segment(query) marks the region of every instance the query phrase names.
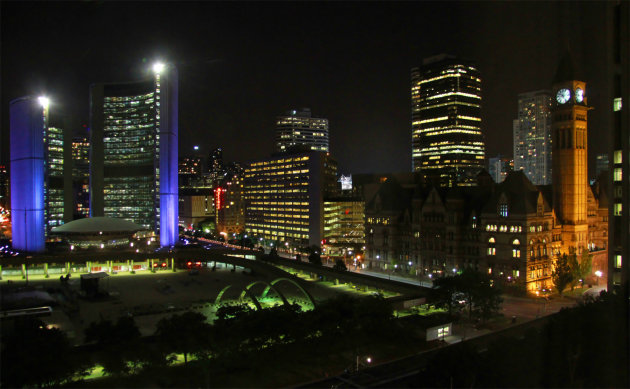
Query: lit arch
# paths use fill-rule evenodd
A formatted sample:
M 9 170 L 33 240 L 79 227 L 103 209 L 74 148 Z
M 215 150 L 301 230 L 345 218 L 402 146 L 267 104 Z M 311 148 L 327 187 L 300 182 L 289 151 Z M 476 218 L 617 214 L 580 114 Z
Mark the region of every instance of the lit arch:
M 219 292 L 219 293 L 216 298 L 214 304 L 215 306 L 219 304 L 221 299 L 223 295 L 232 285 L 231 284 L 226 286 Z
M 281 299 L 284 305 L 289 305 L 289 303 L 283 294 L 272 285 L 265 281 L 259 280 L 258 280 L 251 283 L 244 288 L 243 291 L 240 296 L 240 300 L 244 298 L 246 293 L 251 293 L 250 288 L 257 284 L 261 284 L 266 285 L 266 287 L 263 292 L 261 296 L 261 298 L 267 297 L 266 296 L 268 292 L 271 288 Z
M 279 278 L 270 282 L 270 286 L 263 292 L 262 297 L 264 298 L 268 292 L 271 286 L 275 286 L 278 283 L 282 281 L 286 281 L 292 284 L 298 288 L 311 303 L 312 307 L 315 307 L 315 301 L 313 297 L 301 286 L 293 280 L 286 278 Z
M 520 245 L 520 243 L 519 239 L 514 239 L 512 243 L 514 245 Z
M 488 241 L 488 243 L 496 243 L 495 239 L 494 237 L 490 237 Z

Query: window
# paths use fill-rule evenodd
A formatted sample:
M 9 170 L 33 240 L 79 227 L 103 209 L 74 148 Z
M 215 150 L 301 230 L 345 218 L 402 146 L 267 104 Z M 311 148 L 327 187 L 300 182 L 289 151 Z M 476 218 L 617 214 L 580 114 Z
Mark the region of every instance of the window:
M 514 239 L 512 243 L 513 246 L 512 255 L 513 258 L 520 258 L 521 256 L 520 246 L 520 242 L 518 239 Z
M 488 241 L 487 255 L 491 255 L 492 256 L 496 255 L 496 251 L 495 244 L 496 242 L 494 237 L 490 237 Z
M 622 216 L 622 204 L 620 203 L 615 203 L 614 206 L 614 216 Z
M 499 216 L 504 217 L 508 217 L 508 207 L 507 203 L 501 203 L 503 204 L 499 204 Z
M 623 177 L 622 168 L 614 168 L 613 172 L 613 177 L 614 181 L 622 181 L 622 175 Z
M 620 97 L 616 97 L 618 98 L 614 98 L 613 105 L 613 111 L 616 112 L 621 110 L 622 108 L 622 98 Z
M 615 150 L 613 156 L 613 161 L 615 164 L 619 164 L 622 163 L 622 150 Z
M 622 256 L 618 254 L 615 255 L 614 267 L 618 269 L 622 267 Z

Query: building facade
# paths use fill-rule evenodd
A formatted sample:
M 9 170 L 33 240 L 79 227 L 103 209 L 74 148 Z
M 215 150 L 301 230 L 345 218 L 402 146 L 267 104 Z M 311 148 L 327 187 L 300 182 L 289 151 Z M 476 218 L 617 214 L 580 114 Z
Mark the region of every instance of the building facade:
M 360 198 L 346 197 L 332 197 L 324 199 L 324 227 L 322 245 L 327 255 L 334 256 L 343 256 L 352 253 L 361 251 L 365 244 L 365 204 Z
M 276 152 L 283 152 L 295 146 L 306 146 L 311 150 L 316 151 L 329 152 L 329 124 L 327 119 L 313 117 L 310 108 L 302 108 L 304 109 L 287 111 L 285 115 L 277 116 L 276 127 Z
M 89 154 L 90 147 L 89 140 L 83 137 L 79 137 L 72 140 L 72 160 L 73 164 L 72 169 L 73 193 L 74 193 L 73 211 L 75 219 L 89 217 L 90 212 L 89 191 L 89 167 L 90 163 Z
M 612 191 L 609 214 L 610 226 L 610 246 L 608 262 L 608 291 L 629 287 L 630 271 L 630 113 L 630 3 L 623 1 L 616 1 L 608 4 L 608 16 L 610 21 L 607 25 L 612 42 L 609 60 L 611 79 L 611 93 L 613 136 L 610 153 L 610 167 L 611 171 L 609 183 Z
M 178 154 L 177 145 L 178 123 L 178 90 L 176 69 L 170 65 L 155 67 L 153 77 L 138 82 L 114 84 L 96 84 L 91 87 L 91 172 L 90 176 L 91 216 L 104 216 L 129 220 L 159 234 L 161 246 L 171 246 L 178 240 Z
M 242 175 L 235 175 L 223 181 L 214 188 L 214 200 L 216 216 L 216 227 L 218 232 L 226 236 L 231 237 L 235 234 L 242 234 L 245 230 L 245 205 L 243 193 L 244 191 L 244 184 Z
M 448 55 L 438 55 L 424 60 L 421 67 L 413 68 L 411 72 L 412 130 L 412 155 L 413 171 L 419 171 L 426 177 L 431 177 L 443 186 L 465 186 L 474 184 L 477 173 L 484 167 L 485 145 L 481 125 L 481 76 L 475 65 Z
M 551 111 L 552 101 L 551 93 L 548 89 L 518 94 L 518 118 L 514 120 L 513 131 L 514 170 L 523 170 L 530 181 L 536 185 L 547 185 L 552 183 Z
M 178 203 L 179 201 L 179 225 L 188 230 L 193 230 L 197 228 L 199 223 L 213 219 L 215 213 L 213 203 L 212 191 L 209 189 L 188 189 L 180 189 Z
M 282 153 L 269 158 L 251 163 L 244 171 L 245 226 L 250 235 L 270 241 L 287 243 L 293 247 L 302 247 L 320 244 L 323 237 L 324 196 L 335 192 L 337 164 L 326 152 L 303 152 L 294 154 Z

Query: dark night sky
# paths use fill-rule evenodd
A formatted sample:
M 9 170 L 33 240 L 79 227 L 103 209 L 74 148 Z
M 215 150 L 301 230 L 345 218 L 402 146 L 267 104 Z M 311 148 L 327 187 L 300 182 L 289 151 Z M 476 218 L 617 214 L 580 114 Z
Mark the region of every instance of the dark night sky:
M 100 1 L 35 3 L 1 2 L 2 83 L 2 162 L 8 162 L 8 103 L 15 97 L 46 92 L 53 101 L 53 107 L 76 117 L 75 131 L 89 119 L 89 83 L 127 81 L 141 77 L 154 59 L 165 59 L 177 64 L 180 77 L 180 155 L 189 154 L 194 144 L 199 144 L 204 152 L 222 145 L 226 160 L 246 162 L 269 155 L 273 150 L 275 117 L 289 109 L 309 106 L 315 115 L 330 119 L 331 149 L 343 173 L 403 171 L 411 169 L 409 73 L 424 57 L 446 52 L 476 61 L 482 74 L 483 101 L 482 126 L 486 136 L 487 156 L 512 155 L 512 121 L 516 115 L 518 93 L 549 87 L 560 57 L 568 46 L 587 84 L 587 97 L 594 110 L 589 113 L 589 164 L 593 166 L 595 153 L 606 152 L 610 132 L 607 96 L 605 2 L 453 2 L 375 3 L 371 2 L 329 3 L 105 2 Z

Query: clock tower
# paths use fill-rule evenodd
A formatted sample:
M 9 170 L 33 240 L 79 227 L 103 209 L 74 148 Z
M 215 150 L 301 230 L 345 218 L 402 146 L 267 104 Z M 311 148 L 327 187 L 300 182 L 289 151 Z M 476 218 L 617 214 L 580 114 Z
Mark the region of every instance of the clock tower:
M 587 115 L 589 108 L 587 104 L 586 83 L 576 79 L 570 58 L 567 54 L 561 62 L 553 82 L 552 91 L 553 95 L 552 114 L 552 169 L 554 208 L 558 221 L 562 226 L 563 253 L 569 253 L 575 250 L 579 252 L 587 247 L 588 232 L 587 211 L 588 190 L 587 147 Z

